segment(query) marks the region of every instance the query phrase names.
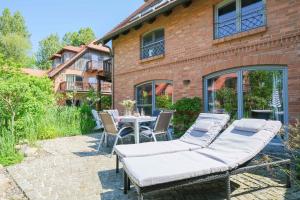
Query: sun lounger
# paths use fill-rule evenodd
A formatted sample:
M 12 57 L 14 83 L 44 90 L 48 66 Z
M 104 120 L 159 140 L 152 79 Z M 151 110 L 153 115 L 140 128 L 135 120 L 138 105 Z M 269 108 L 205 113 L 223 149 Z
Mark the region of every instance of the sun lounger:
M 116 163 L 117 165 L 116 169 L 118 173 L 118 159 L 122 159 L 126 157 L 139 157 L 170 153 L 178 152 L 183 151 L 187 151 L 199 149 L 208 146 L 212 142 L 226 125 L 228 122 L 230 117 L 226 114 L 219 114 L 201 113 L 194 124 L 187 131 L 181 138 L 177 140 L 156 142 L 150 142 L 137 144 L 123 145 L 118 145 L 115 147 L 115 151 L 117 159 Z M 202 130 L 200 126 L 206 126 L 207 130 Z M 209 128 L 209 123 L 212 123 L 210 127 Z
M 187 184 L 207 182 L 219 179 L 225 179 L 227 184 L 227 199 L 230 199 L 230 175 L 250 171 L 262 167 L 274 165 L 278 166 L 283 165 L 288 168 L 290 167 L 290 159 L 282 160 L 251 166 L 246 166 L 271 140 L 278 132 L 281 127 L 281 123 L 276 121 L 265 121 L 265 123 L 261 128 L 255 132 L 251 131 L 245 131 L 249 126 L 243 127 L 246 129 L 237 129 L 240 121 L 235 122 L 228 128 L 210 145 L 206 148 L 199 149 L 191 151 L 186 151 L 164 154 L 142 157 L 130 157 L 122 159 L 124 171 L 124 191 L 126 194 L 130 181 L 136 186 L 140 199 L 142 199 L 144 193 L 160 190 Z M 290 186 L 290 180 L 288 176 L 287 186 Z M 255 121 L 250 122 L 255 124 Z

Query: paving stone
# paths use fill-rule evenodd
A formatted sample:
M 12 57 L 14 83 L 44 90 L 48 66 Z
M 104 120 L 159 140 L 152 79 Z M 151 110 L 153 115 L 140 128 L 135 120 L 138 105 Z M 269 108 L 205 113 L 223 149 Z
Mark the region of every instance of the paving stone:
M 122 171 L 118 174 L 115 173 L 115 159 L 108 156 L 111 149 L 105 147 L 99 154 L 96 150 L 100 134 L 88 135 L 62 138 L 38 142 L 42 151 L 38 150 L 39 154 L 33 158 L 27 159 L 22 163 L 8 167 L 8 171 L 30 200 L 111 200 L 115 199 L 120 200 L 137 200 L 137 194 L 134 188 L 129 191 L 128 195 L 124 195 L 122 189 Z M 233 200 L 269 199 L 288 200 L 297 199 L 300 189 L 298 188 L 286 189 L 284 186 L 284 181 L 276 178 L 265 177 L 260 174 L 244 174 L 233 176 L 231 180 L 234 186 L 232 196 Z M 181 187 L 175 189 L 146 194 L 144 200 L 220 200 L 225 199 L 225 186 L 223 182 L 202 185 L 200 184 Z

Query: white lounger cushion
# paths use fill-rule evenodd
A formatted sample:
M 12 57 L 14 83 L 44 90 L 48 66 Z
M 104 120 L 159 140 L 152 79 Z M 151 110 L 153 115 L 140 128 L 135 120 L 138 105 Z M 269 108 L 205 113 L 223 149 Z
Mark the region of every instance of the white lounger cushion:
M 264 130 L 254 133 L 236 130 L 233 124 L 213 142 L 209 147 L 192 151 L 179 152 L 170 154 L 163 154 L 154 156 L 125 158 L 123 162 L 124 169 L 132 180 L 141 187 L 191 178 L 203 175 L 206 175 L 217 172 L 221 172 L 236 168 L 250 160 L 262 150 L 278 132 L 281 127 L 281 122 L 277 121 L 268 121 Z
M 244 131 L 256 132 L 262 130 L 266 123 L 266 120 L 260 119 L 243 119 L 235 121 L 234 126 L 235 124 L 235 129 L 239 130 Z
M 195 124 L 192 125 L 187 131 L 180 139 L 181 141 L 192 144 L 197 145 L 201 147 L 205 147 L 209 145 L 217 136 L 227 123 L 229 120 L 230 116 L 226 114 L 217 114 L 205 113 L 201 113 L 198 118 Z M 197 123 L 199 123 L 203 120 L 206 125 L 209 120 L 209 122 L 213 122 L 214 124 L 215 125 L 211 126 L 209 131 L 200 131 L 195 127 Z
M 172 153 L 180 151 L 188 151 L 197 149 L 201 148 L 199 146 L 183 142 L 179 140 L 173 140 L 171 141 L 151 142 L 149 142 L 138 144 L 116 145 L 115 150 L 116 154 L 122 158 L 125 157 L 138 157 L 151 155 L 155 155 L 165 153 Z
M 235 126 L 231 125 L 228 129 L 220 135 L 218 139 L 207 148 L 203 149 L 196 150 L 196 152 L 200 153 L 207 156 L 221 161 L 227 164 L 231 169 L 235 168 L 244 163 L 250 160 L 262 150 L 274 137 L 278 132 L 281 127 L 281 122 L 277 121 L 267 121 L 264 129 L 255 133 L 251 132 L 236 130 Z
M 194 125 L 194 130 L 199 131 L 206 132 L 210 130 L 215 124 L 213 121 L 205 120 L 202 121 L 201 120 L 197 121 Z
M 178 140 L 158 142 L 150 142 L 137 144 L 123 145 L 118 145 L 114 148 L 116 153 L 121 159 L 124 157 L 136 157 L 149 156 L 153 155 L 171 153 L 183 151 L 189 151 L 194 150 L 208 146 L 212 141 L 219 133 L 222 129 L 227 123 L 230 117 L 226 114 L 219 114 L 201 113 L 197 119 L 195 123 L 199 123 L 202 121 L 207 121 L 209 120 L 215 123 L 215 124 L 211 130 L 207 132 L 193 131 L 193 125 L 187 132 L 187 133 Z
M 186 179 L 208 174 L 229 170 L 227 166 L 221 162 L 207 157 L 192 151 L 187 151 L 185 152 L 181 152 L 144 157 L 137 157 L 125 158 L 123 159 L 124 169 L 131 179 L 137 184 L 141 187 L 174 181 Z

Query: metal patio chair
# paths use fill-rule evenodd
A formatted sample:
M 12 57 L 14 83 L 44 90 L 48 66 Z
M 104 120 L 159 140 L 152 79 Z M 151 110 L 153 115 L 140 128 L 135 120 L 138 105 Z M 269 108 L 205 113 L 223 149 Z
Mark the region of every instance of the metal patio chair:
M 159 114 L 154 127 L 152 130 L 150 127 L 145 126 L 141 126 L 141 130 L 140 134 L 150 139 L 154 138 L 152 139 L 157 142 L 156 135 L 166 134 L 167 139 L 172 137 L 169 134 L 168 130 L 171 120 L 173 113 L 172 111 L 164 111 Z
M 101 112 L 99 115 L 104 127 L 104 130 L 100 140 L 99 143 L 97 150 L 99 151 L 102 145 L 107 139 L 107 135 L 114 135 L 116 136 L 112 150 L 111 155 L 112 156 L 114 152 L 114 148 L 117 144 L 119 140 L 123 143 L 123 138 L 129 136 L 134 136 L 134 132 L 133 128 L 128 126 L 124 127 L 118 129 L 116 125 L 112 115 L 107 112 Z

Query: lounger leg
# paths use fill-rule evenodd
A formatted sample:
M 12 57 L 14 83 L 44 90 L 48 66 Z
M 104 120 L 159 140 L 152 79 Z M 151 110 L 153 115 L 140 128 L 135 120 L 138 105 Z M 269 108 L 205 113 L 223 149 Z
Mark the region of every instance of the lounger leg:
M 127 194 L 128 188 L 128 177 L 125 171 L 124 171 L 123 175 L 124 183 L 123 182 L 124 186 L 124 192 L 123 190 L 124 194 Z
M 230 177 L 229 175 L 226 179 L 226 188 L 227 192 L 226 190 L 227 200 L 229 200 L 231 199 L 231 186 L 230 181 Z
M 287 164 L 286 165 L 286 172 L 287 170 L 286 175 L 286 179 L 287 183 L 286 181 L 286 187 L 289 188 L 291 187 L 291 175 L 292 171 L 291 168 L 291 164 L 289 163 Z
M 119 158 L 117 154 L 116 157 L 116 173 L 119 173 Z

